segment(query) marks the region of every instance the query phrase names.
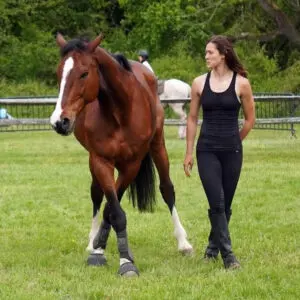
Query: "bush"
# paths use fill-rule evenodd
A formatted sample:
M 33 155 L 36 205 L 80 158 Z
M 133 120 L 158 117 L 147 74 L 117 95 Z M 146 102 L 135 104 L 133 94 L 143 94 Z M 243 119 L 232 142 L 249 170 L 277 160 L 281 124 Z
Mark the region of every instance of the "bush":
M 0 73 L 4 78 L 18 82 L 25 82 L 28 80 L 44 81 L 50 84 L 55 84 L 56 80 L 55 70 L 58 62 L 59 52 L 56 46 L 54 37 L 50 34 L 40 32 L 36 32 L 36 36 L 32 37 L 31 41 L 22 40 L 11 36 L 7 41 L 7 46 L 3 48 L 0 54 Z
M 275 60 L 267 57 L 264 53 L 264 49 L 260 48 L 258 44 L 254 42 L 241 42 L 236 48 L 237 53 L 242 63 L 246 68 L 248 72 L 249 79 L 251 82 L 252 88 L 254 92 L 271 92 L 271 90 L 266 90 L 265 84 L 266 80 L 271 77 L 278 72 L 278 68 Z
M 167 53 L 169 54 L 164 54 L 158 58 L 157 58 L 152 61 L 152 65 L 154 69 L 157 76 L 161 79 L 169 79 L 174 78 L 182 80 L 186 82 L 191 85 L 193 79 L 197 76 L 206 71 L 205 63 L 203 58 L 199 57 L 191 56 L 189 52 L 186 49 L 186 45 L 183 43 L 178 43 Z
M 22 82 L 24 83 L 18 83 L 13 81 L 9 81 L 5 79 L 1 79 L 3 80 L 0 80 L 0 97 L 5 97 L 28 96 L 45 96 L 58 95 L 58 88 L 55 86 L 50 86 L 45 83 L 46 82 L 40 81 L 29 80 Z

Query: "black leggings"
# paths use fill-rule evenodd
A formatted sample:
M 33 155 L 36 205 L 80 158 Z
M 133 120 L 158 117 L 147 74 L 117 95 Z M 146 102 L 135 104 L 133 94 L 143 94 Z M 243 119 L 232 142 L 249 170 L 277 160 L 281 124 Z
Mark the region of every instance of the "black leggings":
M 198 172 L 209 203 L 210 209 L 212 213 L 221 213 L 225 211 L 229 211 L 230 209 L 241 171 L 243 156 L 242 150 L 235 151 L 218 151 L 213 152 L 197 151 L 197 156 Z

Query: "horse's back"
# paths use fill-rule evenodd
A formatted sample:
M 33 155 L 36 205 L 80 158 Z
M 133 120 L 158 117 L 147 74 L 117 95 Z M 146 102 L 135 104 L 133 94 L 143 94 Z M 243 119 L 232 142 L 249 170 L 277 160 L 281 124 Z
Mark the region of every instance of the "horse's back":
M 157 79 L 154 73 L 149 70 L 149 69 L 139 62 L 135 61 L 130 61 L 131 66 L 134 74 L 139 82 L 147 88 L 149 88 L 152 94 L 156 95 L 157 91 Z
M 191 88 L 190 85 L 185 82 L 178 79 L 168 79 L 170 80 L 165 80 L 164 89 L 164 97 L 168 98 L 177 97 L 189 97 L 191 92 Z
M 164 110 L 159 98 L 158 93 L 158 82 L 157 78 L 154 73 L 150 71 L 147 67 L 140 63 L 135 61 L 131 61 L 131 65 L 134 73 L 137 79 L 151 94 L 150 101 L 152 102 L 151 105 L 152 116 L 153 116 L 155 121 L 153 123 L 155 131 L 161 133 L 163 129 L 164 121 Z

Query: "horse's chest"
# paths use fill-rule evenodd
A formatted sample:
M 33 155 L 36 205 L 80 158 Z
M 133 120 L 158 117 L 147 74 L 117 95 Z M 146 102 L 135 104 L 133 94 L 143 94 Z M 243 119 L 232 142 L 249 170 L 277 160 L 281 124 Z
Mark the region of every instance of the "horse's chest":
M 132 126 L 126 130 L 120 128 L 115 130 L 108 131 L 107 128 L 108 127 L 103 127 L 102 131 L 96 131 L 92 126 L 91 130 L 87 130 L 84 141 L 85 147 L 88 151 L 96 152 L 98 156 L 103 157 L 109 160 L 113 160 L 117 162 L 121 162 L 130 161 L 137 159 L 142 155 L 148 151 L 148 147 L 152 132 L 151 133 L 151 129 L 146 130 L 142 130 L 137 125 L 133 127 Z M 103 132 L 105 128 L 106 128 L 107 132 Z
M 120 144 L 119 153 L 119 157 L 122 158 L 120 159 L 125 161 L 128 160 L 132 160 L 132 157 L 133 159 L 135 154 L 138 150 L 138 147 L 133 146 L 128 144 L 129 143 L 124 142 Z
M 110 160 L 121 161 L 121 162 L 134 160 L 137 155 L 142 149 L 141 145 L 139 143 L 135 144 L 130 143 L 116 139 L 107 139 L 104 141 L 92 141 L 92 147 L 93 149 L 97 149 L 96 153 L 100 156 Z

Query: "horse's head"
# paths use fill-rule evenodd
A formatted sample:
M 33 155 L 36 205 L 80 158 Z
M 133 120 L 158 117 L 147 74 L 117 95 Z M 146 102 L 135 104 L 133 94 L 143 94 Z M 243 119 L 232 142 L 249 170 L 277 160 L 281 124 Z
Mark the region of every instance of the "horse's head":
M 97 97 L 99 90 L 99 73 L 97 61 L 93 57 L 93 53 L 102 40 L 102 35 L 99 36 L 94 40 L 90 42 L 83 42 L 85 41 L 75 39 L 67 43 L 61 34 L 58 34 L 56 39 L 57 43 L 61 50 L 61 55 L 62 57 L 57 69 L 57 75 L 60 88 L 56 107 L 50 118 L 50 123 L 58 134 L 67 135 L 73 131 L 76 118 L 87 103 L 94 101 Z

